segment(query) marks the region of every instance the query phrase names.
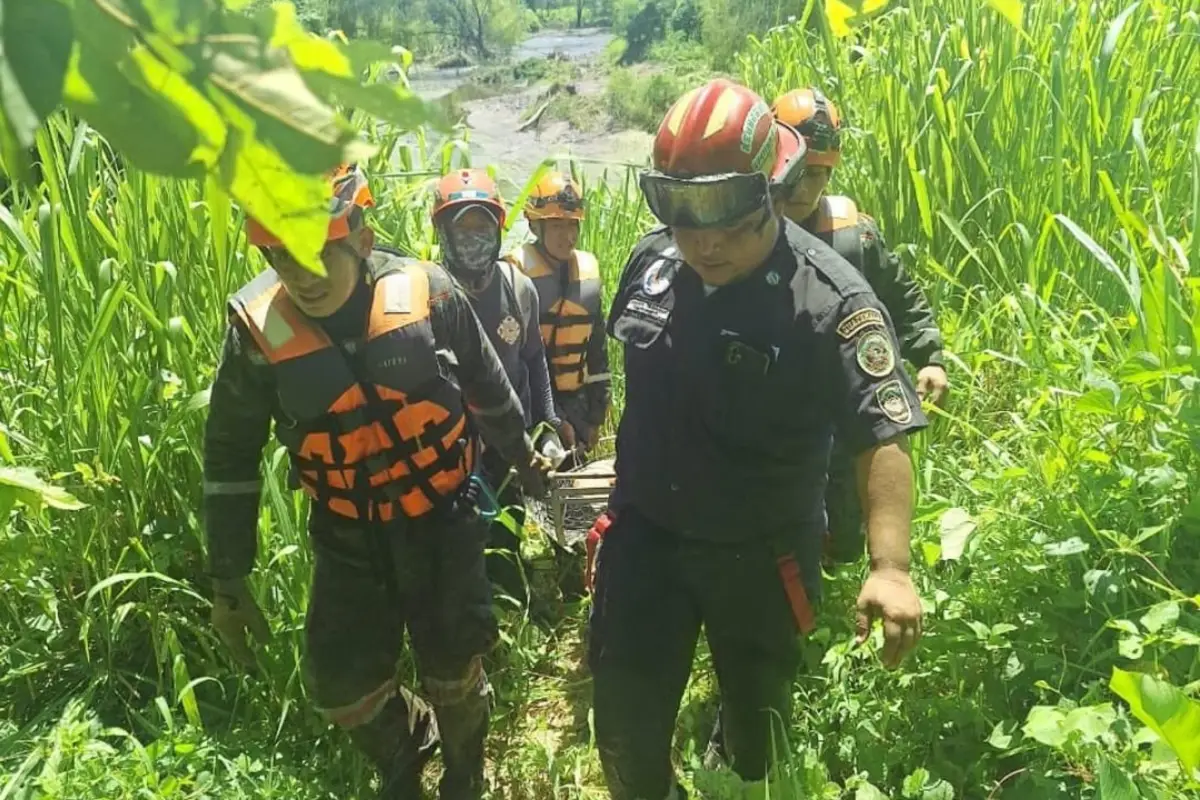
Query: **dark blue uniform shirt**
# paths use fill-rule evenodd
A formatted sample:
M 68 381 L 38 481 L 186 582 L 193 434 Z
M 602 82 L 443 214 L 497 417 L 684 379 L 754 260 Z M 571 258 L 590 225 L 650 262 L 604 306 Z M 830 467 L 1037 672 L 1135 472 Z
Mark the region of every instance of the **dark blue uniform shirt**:
M 707 293 L 698 275 L 684 263 L 667 230 L 654 230 L 640 241 L 626 265 L 609 317 L 608 333 L 625 344 L 626 405 L 618 432 L 614 510 L 632 505 L 656 523 L 687 538 L 726 542 L 758 538 L 817 543 L 824 528 L 823 495 L 830 443 L 835 426 L 854 455 L 927 424 L 914 389 L 900 363 L 895 335 L 888 314 L 864 278 L 822 241 L 788 221 L 769 260 L 745 279 Z M 802 559 L 815 569 L 816 557 Z

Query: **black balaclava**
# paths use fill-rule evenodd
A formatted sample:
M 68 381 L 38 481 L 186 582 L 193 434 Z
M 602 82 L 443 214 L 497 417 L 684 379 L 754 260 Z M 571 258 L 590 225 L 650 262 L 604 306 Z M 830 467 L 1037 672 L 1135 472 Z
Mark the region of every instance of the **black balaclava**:
M 482 204 L 472 204 L 458 209 L 451 218 L 440 221 L 439 228 L 447 270 L 470 292 L 477 293 L 486 287 L 500 255 L 501 237 L 498 218 L 492 209 Z M 454 224 L 474 208 L 485 212 L 495 224 L 483 232 L 456 230 Z

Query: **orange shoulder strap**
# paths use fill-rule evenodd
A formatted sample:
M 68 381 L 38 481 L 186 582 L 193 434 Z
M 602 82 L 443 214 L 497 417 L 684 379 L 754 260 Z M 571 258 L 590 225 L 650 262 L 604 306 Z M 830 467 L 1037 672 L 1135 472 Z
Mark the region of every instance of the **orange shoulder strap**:
M 429 274 L 417 264 L 408 264 L 403 268 L 386 274 L 375 282 L 368 334 L 368 339 L 374 339 L 392 331 L 428 319 L 430 312 Z
M 273 270 L 268 270 L 235 296 L 232 305 L 234 311 L 246 326 L 261 351 L 269 363 L 277 363 L 303 356 L 330 346 L 328 338 L 320 328 L 314 325 L 295 307 Z

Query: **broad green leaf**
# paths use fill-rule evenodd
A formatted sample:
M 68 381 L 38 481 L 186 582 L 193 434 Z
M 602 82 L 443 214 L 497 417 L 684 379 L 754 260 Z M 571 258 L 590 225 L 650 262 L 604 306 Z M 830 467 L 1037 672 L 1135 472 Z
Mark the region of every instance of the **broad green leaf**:
M 1151 633 L 1158 633 L 1164 629 L 1174 627 L 1180 616 L 1180 610 L 1178 602 L 1168 601 L 1154 605 L 1140 620 L 1143 627 Z
M 205 23 L 212 13 L 211 0 L 137 0 L 136 6 L 147 18 L 155 32 L 176 41 L 194 38 L 204 32 Z
M 1131 660 L 1138 660 L 1144 655 L 1144 642 L 1141 636 L 1135 635 L 1122 637 L 1118 643 L 1118 653 L 1124 658 Z
M 1099 741 L 1102 735 L 1108 732 L 1117 717 L 1116 712 L 1110 702 L 1096 705 L 1072 709 L 1067 713 L 1062 726 L 1067 734 L 1077 733 L 1086 743 L 1095 743 Z
M 1200 703 L 1190 698 L 1174 686 L 1149 675 L 1124 671 L 1114 667 L 1109 687 L 1129 704 L 1133 714 L 1162 737 L 1171 747 L 1189 773 L 1200 766 Z
M 358 139 L 357 131 L 342 120 L 309 89 L 300 75 L 288 62 L 284 51 L 260 49 L 252 38 L 240 37 L 231 41 L 224 41 L 207 53 L 211 82 L 228 94 L 253 121 L 255 138 L 274 148 L 288 165 L 309 174 L 325 173 L 341 163 L 364 160 L 374 154 L 375 147 Z
M 33 505 L 43 504 L 61 510 L 78 510 L 86 507 L 85 503 L 81 502 L 68 492 L 41 480 L 32 468 L 4 466 L 0 468 L 0 486 L 6 486 L 17 491 L 17 500 Z
M 69 8 L 58 0 L 0 0 L 0 152 L 7 167 L 23 177 L 28 177 L 28 151 L 33 146 L 35 134 L 41 124 L 60 104 L 74 37 L 74 28 Z
M 1013 26 L 1019 29 L 1022 27 L 1023 15 L 1023 3 L 1019 0 L 987 0 L 988 5 L 994 9 L 1007 19 Z
M 133 164 L 149 172 L 180 177 L 196 175 L 200 166 L 191 160 L 200 142 L 200 136 L 187 117 L 163 97 L 141 90 L 146 82 L 130 78 L 139 68 L 130 53 L 119 45 L 123 42 L 132 47 L 132 39 L 124 29 L 96 10 L 90 2 L 76 5 L 76 22 L 81 34 L 80 45 L 75 52 L 64 90 L 64 98 L 68 108 L 81 116 Z
M 333 42 L 310 33 L 303 28 L 297 19 L 294 6 L 287 3 L 278 3 L 271 9 L 273 29 L 269 43 L 269 47 L 286 49 L 295 67 L 303 71 L 322 72 L 339 77 L 354 78 L 355 74 L 349 56 Z
M 289 251 L 298 262 L 319 274 L 325 274 L 319 255 L 324 245 L 328 226 L 329 185 L 323 176 L 302 174 L 292 170 L 274 149 L 253 138 L 254 124 L 228 100 L 219 99 L 218 104 L 229 119 L 235 121 L 218 170 L 221 184 L 230 188 L 230 193 L 249 215 L 282 240 Z
M 854 800 L 888 800 L 888 796 L 868 781 L 862 781 L 857 788 L 854 796 Z
M 1142 795 L 1133 781 L 1125 771 L 1105 756 L 1101 756 L 1099 768 L 1097 772 L 1098 780 L 1098 789 L 1097 800 L 1140 800 Z
M 914 772 L 910 773 L 904 780 L 902 784 L 902 790 L 904 798 L 911 798 L 915 799 L 920 798 L 922 791 L 930 776 L 928 771 L 923 768 L 917 768 Z
M 957 507 L 948 509 L 943 513 L 939 520 L 941 551 L 941 559 L 946 560 L 958 560 L 963 554 L 968 540 L 978 525 L 965 510 Z
M 988 744 L 999 750 L 1006 750 L 1011 746 L 1013 738 L 1013 732 L 1015 725 L 1011 722 L 1005 722 L 997 723 L 988 739 Z
M 1060 748 L 1067 740 L 1068 736 L 1064 728 L 1065 713 L 1057 707 L 1039 705 L 1032 708 L 1027 716 L 1025 723 L 1022 729 L 1025 736 L 1053 748 Z
M 1089 549 L 1089 545 L 1078 537 L 1072 537 L 1066 540 L 1047 544 L 1043 547 L 1047 555 L 1057 557 L 1062 557 L 1079 554 L 1085 552 Z
M 1107 416 L 1113 414 L 1116 410 L 1112 394 L 1105 390 L 1092 390 L 1074 400 L 1074 408 L 1081 413 L 1099 414 Z

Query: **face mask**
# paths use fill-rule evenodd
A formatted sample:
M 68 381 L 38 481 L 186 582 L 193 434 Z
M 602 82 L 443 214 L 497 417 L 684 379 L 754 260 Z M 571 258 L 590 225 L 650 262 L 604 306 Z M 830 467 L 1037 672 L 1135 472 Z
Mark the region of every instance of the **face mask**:
M 468 288 L 480 288 L 485 284 L 486 280 L 499 257 L 501 243 L 499 229 L 475 231 L 456 231 L 452 229 L 447 232 L 443 239 L 445 243 L 447 266 L 453 275 Z

